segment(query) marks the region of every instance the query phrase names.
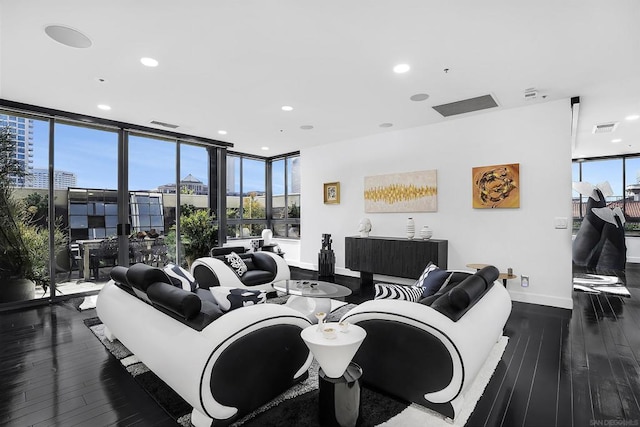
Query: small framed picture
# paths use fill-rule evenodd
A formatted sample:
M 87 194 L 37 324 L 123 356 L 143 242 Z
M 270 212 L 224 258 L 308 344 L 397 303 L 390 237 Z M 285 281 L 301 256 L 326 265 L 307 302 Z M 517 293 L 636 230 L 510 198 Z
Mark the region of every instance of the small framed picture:
M 340 182 L 333 182 L 331 183 L 324 183 L 324 204 L 340 204 Z

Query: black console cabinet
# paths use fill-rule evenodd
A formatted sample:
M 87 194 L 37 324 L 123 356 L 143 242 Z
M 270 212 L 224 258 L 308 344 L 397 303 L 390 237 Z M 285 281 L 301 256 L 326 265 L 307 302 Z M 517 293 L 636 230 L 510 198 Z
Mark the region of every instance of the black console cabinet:
M 345 237 L 345 267 L 355 271 L 361 271 L 361 285 L 372 284 L 373 274 L 380 274 L 390 276 L 417 279 L 420 275 L 429 261 L 433 262 L 443 269 L 447 268 L 448 240 L 431 239 L 427 240 L 385 237 Z

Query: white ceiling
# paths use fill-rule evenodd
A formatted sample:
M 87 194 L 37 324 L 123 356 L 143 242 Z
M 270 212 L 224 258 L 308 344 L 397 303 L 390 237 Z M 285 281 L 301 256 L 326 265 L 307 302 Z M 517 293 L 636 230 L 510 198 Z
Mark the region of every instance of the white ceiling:
M 625 116 L 640 112 L 640 3 L 636 0 L 487 0 L 321 0 L 192 0 L 185 2 L 158 0 L 113 0 L 102 2 L 79 0 L 0 0 L 0 98 L 148 126 L 151 119 L 181 126 L 175 131 L 234 143 L 234 151 L 272 156 L 326 143 L 444 121 L 432 106 L 487 94 L 494 95 L 501 109 L 581 96 L 579 129 L 574 157 L 640 152 L 640 121 L 626 122 Z M 55 42 L 44 33 L 45 26 L 58 23 L 79 30 L 94 42 L 89 49 L 75 49 Z M 614 134 L 594 135 L 590 131 L 595 124 L 614 120 L 621 122 Z M 161 62 L 157 68 L 143 67 L 138 60 L 147 55 Z M 398 76 L 391 68 L 399 63 L 411 64 L 410 72 Z M 536 100 L 524 101 L 524 90 L 533 87 L 540 93 Z M 427 92 L 431 97 L 423 102 L 409 101 L 410 95 Z M 113 109 L 105 113 L 95 106 L 108 103 Z M 290 113 L 280 110 L 283 104 L 295 107 Z M 624 139 L 619 144 L 610 143 L 613 137 Z M 313 125 L 313 130 L 301 130 L 302 125 Z M 394 123 L 390 128 L 378 127 L 383 123 Z

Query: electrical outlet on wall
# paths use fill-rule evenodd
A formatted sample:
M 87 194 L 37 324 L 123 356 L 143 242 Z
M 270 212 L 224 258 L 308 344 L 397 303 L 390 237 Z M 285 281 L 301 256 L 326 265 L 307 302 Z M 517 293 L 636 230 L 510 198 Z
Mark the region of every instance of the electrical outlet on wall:
M 521 278 L 521 286 L 524 287 L 528 287 L 529 285 L 529 276 L 526 276 L 522 275 Z

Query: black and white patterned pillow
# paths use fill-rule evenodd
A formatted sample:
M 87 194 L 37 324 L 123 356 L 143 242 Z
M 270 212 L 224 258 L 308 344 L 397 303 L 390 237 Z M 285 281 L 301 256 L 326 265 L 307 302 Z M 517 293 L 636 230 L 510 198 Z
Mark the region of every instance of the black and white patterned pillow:
M 423 294 L 423 288 L 418 286 L 413 286 L 381 283 L 377 283 L 374 285 L 375 291 L 375 295 L 374 299 L 392 299 L 405 300 L 415 302 L 419 301 Z
M 179 287 L 183 289 L 188 291 L 195 292 L 199 287 L 198 283 L 192 275 L 188 271 L 184 269 L 179 266 L 172 264 L 167 264 L 163 269 L 171 281 L 174 286 Z
M 246 265 L 240 256 L 234 252 L 232 252 L 229 254 L 224 256 L 227 264 L 234 270 L 240 278 L 248 269 Z
M 224 312 L 251 305 L 265 303 L 267 299 L 267 292 L 263 290 L 256 290 L 244 288 L 238 288 L 215 286 L 209 288 L 213 295 L 216 302 L 222 311 Z

